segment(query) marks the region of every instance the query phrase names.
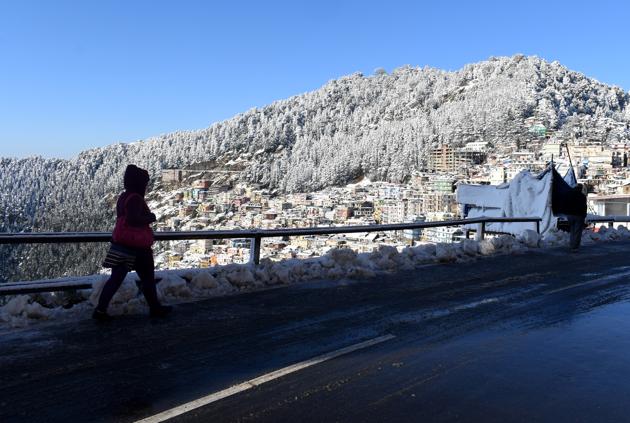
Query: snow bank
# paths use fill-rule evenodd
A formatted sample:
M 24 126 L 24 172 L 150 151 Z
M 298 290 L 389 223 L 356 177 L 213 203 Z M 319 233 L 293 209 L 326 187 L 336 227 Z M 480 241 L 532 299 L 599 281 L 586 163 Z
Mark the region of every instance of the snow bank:
M 161 279 L 158 285 L 158 294 L 165 303 L 184 302 L 251 291 L 312 280 L 330 280 L 372 278 L 379 274 L 413 270 L 425 265 L 435 263 L 454 263 L 472 260 L 482 256 L 519 253 L 531 248 L 544 248 L 568 245 L 569 233 L 551 230 L 541 236 L 533 230 L 525 230 L 517 237 L 507 235 L 486 239 L 480 242 L 468 240 L 453 244 L 424 244 L 414 247 L 399 248 L 383 245 L 375 252 L 361 254 L 349 249 L 333 249 L 321 257 L 306 259 L 292 259 L 279 262 L 263 259 L 259 266 L 233 264 L 205 269 L 191 269 L 158 271 L 155 276 Z M 88 318 L 97 300 L 108 275 L 99 276 L 91 290 L 81 290 L 72 294 L 64 293 L 34 294 L 8 297 L 0 308 L 0 323 L 14 327 L 24 326 L 41 320 Z M 138 278 L 135 273 L 130 273 L 112 300 L 109 311 L 112 315 L 148 313 L 147 306 L 136 282 Z M 618 229 L 603 227 L 596 231 L 585 231 L 582 239 L 585 244 L 623 239 L 630 239 L 630 231 L 621 225 Z
M 541 243 L 541 238 L 540 234 L 533 230 L 524 230 L 518 237 L 519 241 L 520 241 L 528 247 L 533 248 L 539 247 L 540 241 Z
M 0 308 L 0 321 L 6 322 L 15 327 L 24 326 L 29 319 L 36 320 L 46 320 L 53 317 L 59 310 L 57 309 L 45 307 L 34 299 L 29 295 L 19 295 L 11 298 L 4 306 Z

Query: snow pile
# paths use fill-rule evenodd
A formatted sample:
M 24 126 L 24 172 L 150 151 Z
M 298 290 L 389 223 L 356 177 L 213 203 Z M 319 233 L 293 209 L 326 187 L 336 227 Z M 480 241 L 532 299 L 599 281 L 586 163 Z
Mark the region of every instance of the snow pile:
M 539 247 L 541 240 L 540 234 L 533 230 L 524 230 L 518 237 L 519 241 L 520 241 L 528 247 L 531 248 L 535 248 Z
M 541 241 L 542 247 L 550 247 L 562 245 L 568 245 L 569 238 L 570 236 L 568 232 L 561 231 L 557 230 L 551 230 L 544 234 Z
M 462 251 L 467 255 L 471 256 L 475 256 L 479 254 L 480 254 L 480 247 L 479 242 L 473 241 L 475 240 L 466 239 L 460 242 Z
M 615 229 L 604 226 L 600 226 L 596 231 L 585 231 L 582 239 L 582 243 L 587 244 L 591 244 L 595 242 L 604 241 L 608 241 L 623 240 L 630 239 L 630 231 L 624 226 L 620 226 Z
M 29 319 L 38 320 L 46 320 L 52 318 L 60 310 L 45 307 L 29 295 L 19 295 L 11 298 L 4 306 L 0 308 L 0 321 L 8 322 L 12 326 L 23 326 L 25 321 Z
M 233 264 L 205 269 L 188 269 L 160 271 L 156 272 L 158 294 L 165 303 L 182 302 L 227 295 L 313 280 L 329 280 L 370 278 L 386 272 L 410 271 L 431 263 L 456 263 L 475 259 L 481 256 L 519 253 L 531 248 L 564 246 L 568 244 L 569 233 L 553 230 L 548 231 L 542 237 L 533 230 L 525 230 L 517 237 L 506 235 L 486 239 L 480 242 L 468 240 L 453 244 L 424 244 L 414 247 L 396 247 L 384 245 L 372 253 L 358 253 L 349 249 L 332 249 L 321 257 L 305 259 L 292 259 L 279 262 L 263 259 L 258 267 L 251 264 Z M 22 295 L 5 298 L 5 303 L 0 308 L 0 321 L 11 326 L 23 326 L 31 322 L 67 316 L 74 318 L 87 318 L 98 299 L 108 275 L 98 277 L 91 290 L 81 290 L 72 294 L 60 293 Z M 129 273 L 112 300 L 109 311 L 113 315 L 147 313 L 147 307 L 139 288 L 136 273 Z M 596 231 L 584 231 L 583 243 L 630 239 L 630 231 L 622 226 L 617 229 L 602 227 Z
M 217 280 L 213 275 L 208 272 L 200 272 L 192 278 L 191 283 L 192 288 L 199 291 L 210 290 L 217 288 L 218 284 Z

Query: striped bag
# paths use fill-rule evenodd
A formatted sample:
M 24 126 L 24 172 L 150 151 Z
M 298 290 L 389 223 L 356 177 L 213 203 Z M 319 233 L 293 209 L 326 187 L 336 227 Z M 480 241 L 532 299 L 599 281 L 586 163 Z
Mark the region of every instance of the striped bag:
M 133 270 L 135 267 L 136 257 L 136 253 L 134 250 L 118 244 L 111 243 L 110 247 L 102 265 L 106 268 L 112 268 L 117 267 L 123 265 L 129 270 Z

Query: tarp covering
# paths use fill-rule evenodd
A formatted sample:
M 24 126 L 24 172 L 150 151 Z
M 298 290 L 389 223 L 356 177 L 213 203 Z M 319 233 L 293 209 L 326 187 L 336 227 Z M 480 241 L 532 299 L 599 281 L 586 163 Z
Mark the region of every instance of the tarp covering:
M 552 193 L 555 169 L 551 172 L 547 171 L 540 175 L 534 175 L 525 169 L 515 176 L 513 180 L 508 183 L 497 186 L 486 185 L 484 186 L 460 184 L 457 189 L 457 202 L 465 207 L 468 213 L 466 217 L 470 218 L 479 217 L 541 217 L 540 230 L 542 234 L 556 227 L 557 218 L 552 211 Z M 525 229 L 535 229 L 535 224 L 526 222 L 516 223 L 494 223 L 486 225 L 486 231 L 504 232 L 519 236 Z
M 573 188 L 577 186 L 577 181 L 575 173 L 573 167 L 572 168 L 571 166 L 563 178 L 569 187 Z
M 477 185 L 461 184 L 457 186 L 456 194 L 458 203 L 463 204 L 470 204 L 478 207 L 493 208 L 502 208 L 505 202 L 508 192 L 509 184 L 503 184 L 498 186 L 488 185 Z
M 553 180 L 552 187 L 553 185 L 552 194 L 552 210 L 556 215 L 561 214 L 566 212 L 565 207 L 568 203 L 569 198 L 571 195 L 572 187 L 567 183 L 565 178 L 562 178 L 556 169 L 552 169 Z

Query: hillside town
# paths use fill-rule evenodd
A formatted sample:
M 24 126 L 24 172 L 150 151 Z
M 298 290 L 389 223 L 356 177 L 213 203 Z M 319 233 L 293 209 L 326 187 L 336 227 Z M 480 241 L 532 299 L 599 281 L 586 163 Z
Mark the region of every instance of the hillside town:
M 223 171 L 214 169 L 163 169 L 160 183 L 150 194 L 150 205 L 158 217 L 157 231 L 265 229 L 383 224 L 445 220 L 462 217 L 462 210 L 455 197 L 458 183 L 497 185 L 506 183 L 524 169 L 539 174 L 552 162 L 563 175 L 571 173 L 588 191 L 589 213 L 601 215 L 630 215 L 630 173 L 628 169 L 628 143 L 608 145 L 593 139 L 563 139 L 531 119 L 526 141 L 505 142 L 499 148 L 482 141 L 472 141 L 459 147 L 441 146 L 431 151 L 425 172 L 417 172 L 404 184 L 370 181 L 366 178 L 342 187 L 333 187 L 310 193 L 283 194 L 252 184 L 230 183 Z M 465 236 L 461 227 L 440 227 L 393 232 L 375 232 L 338 235 L 302 236 L 263 240 L 261 257 L 272 260 L 319 256 L 334 248 L 345 247 L 361 252 L 370 252 L 385 244 L 398 247 L 415 244 L 459 241 Z M 204 267 L 234 263 L 247 263 L 250 259 L 250 239 L 174 241 L 161 245 L 156 261 L 159 268 Z

